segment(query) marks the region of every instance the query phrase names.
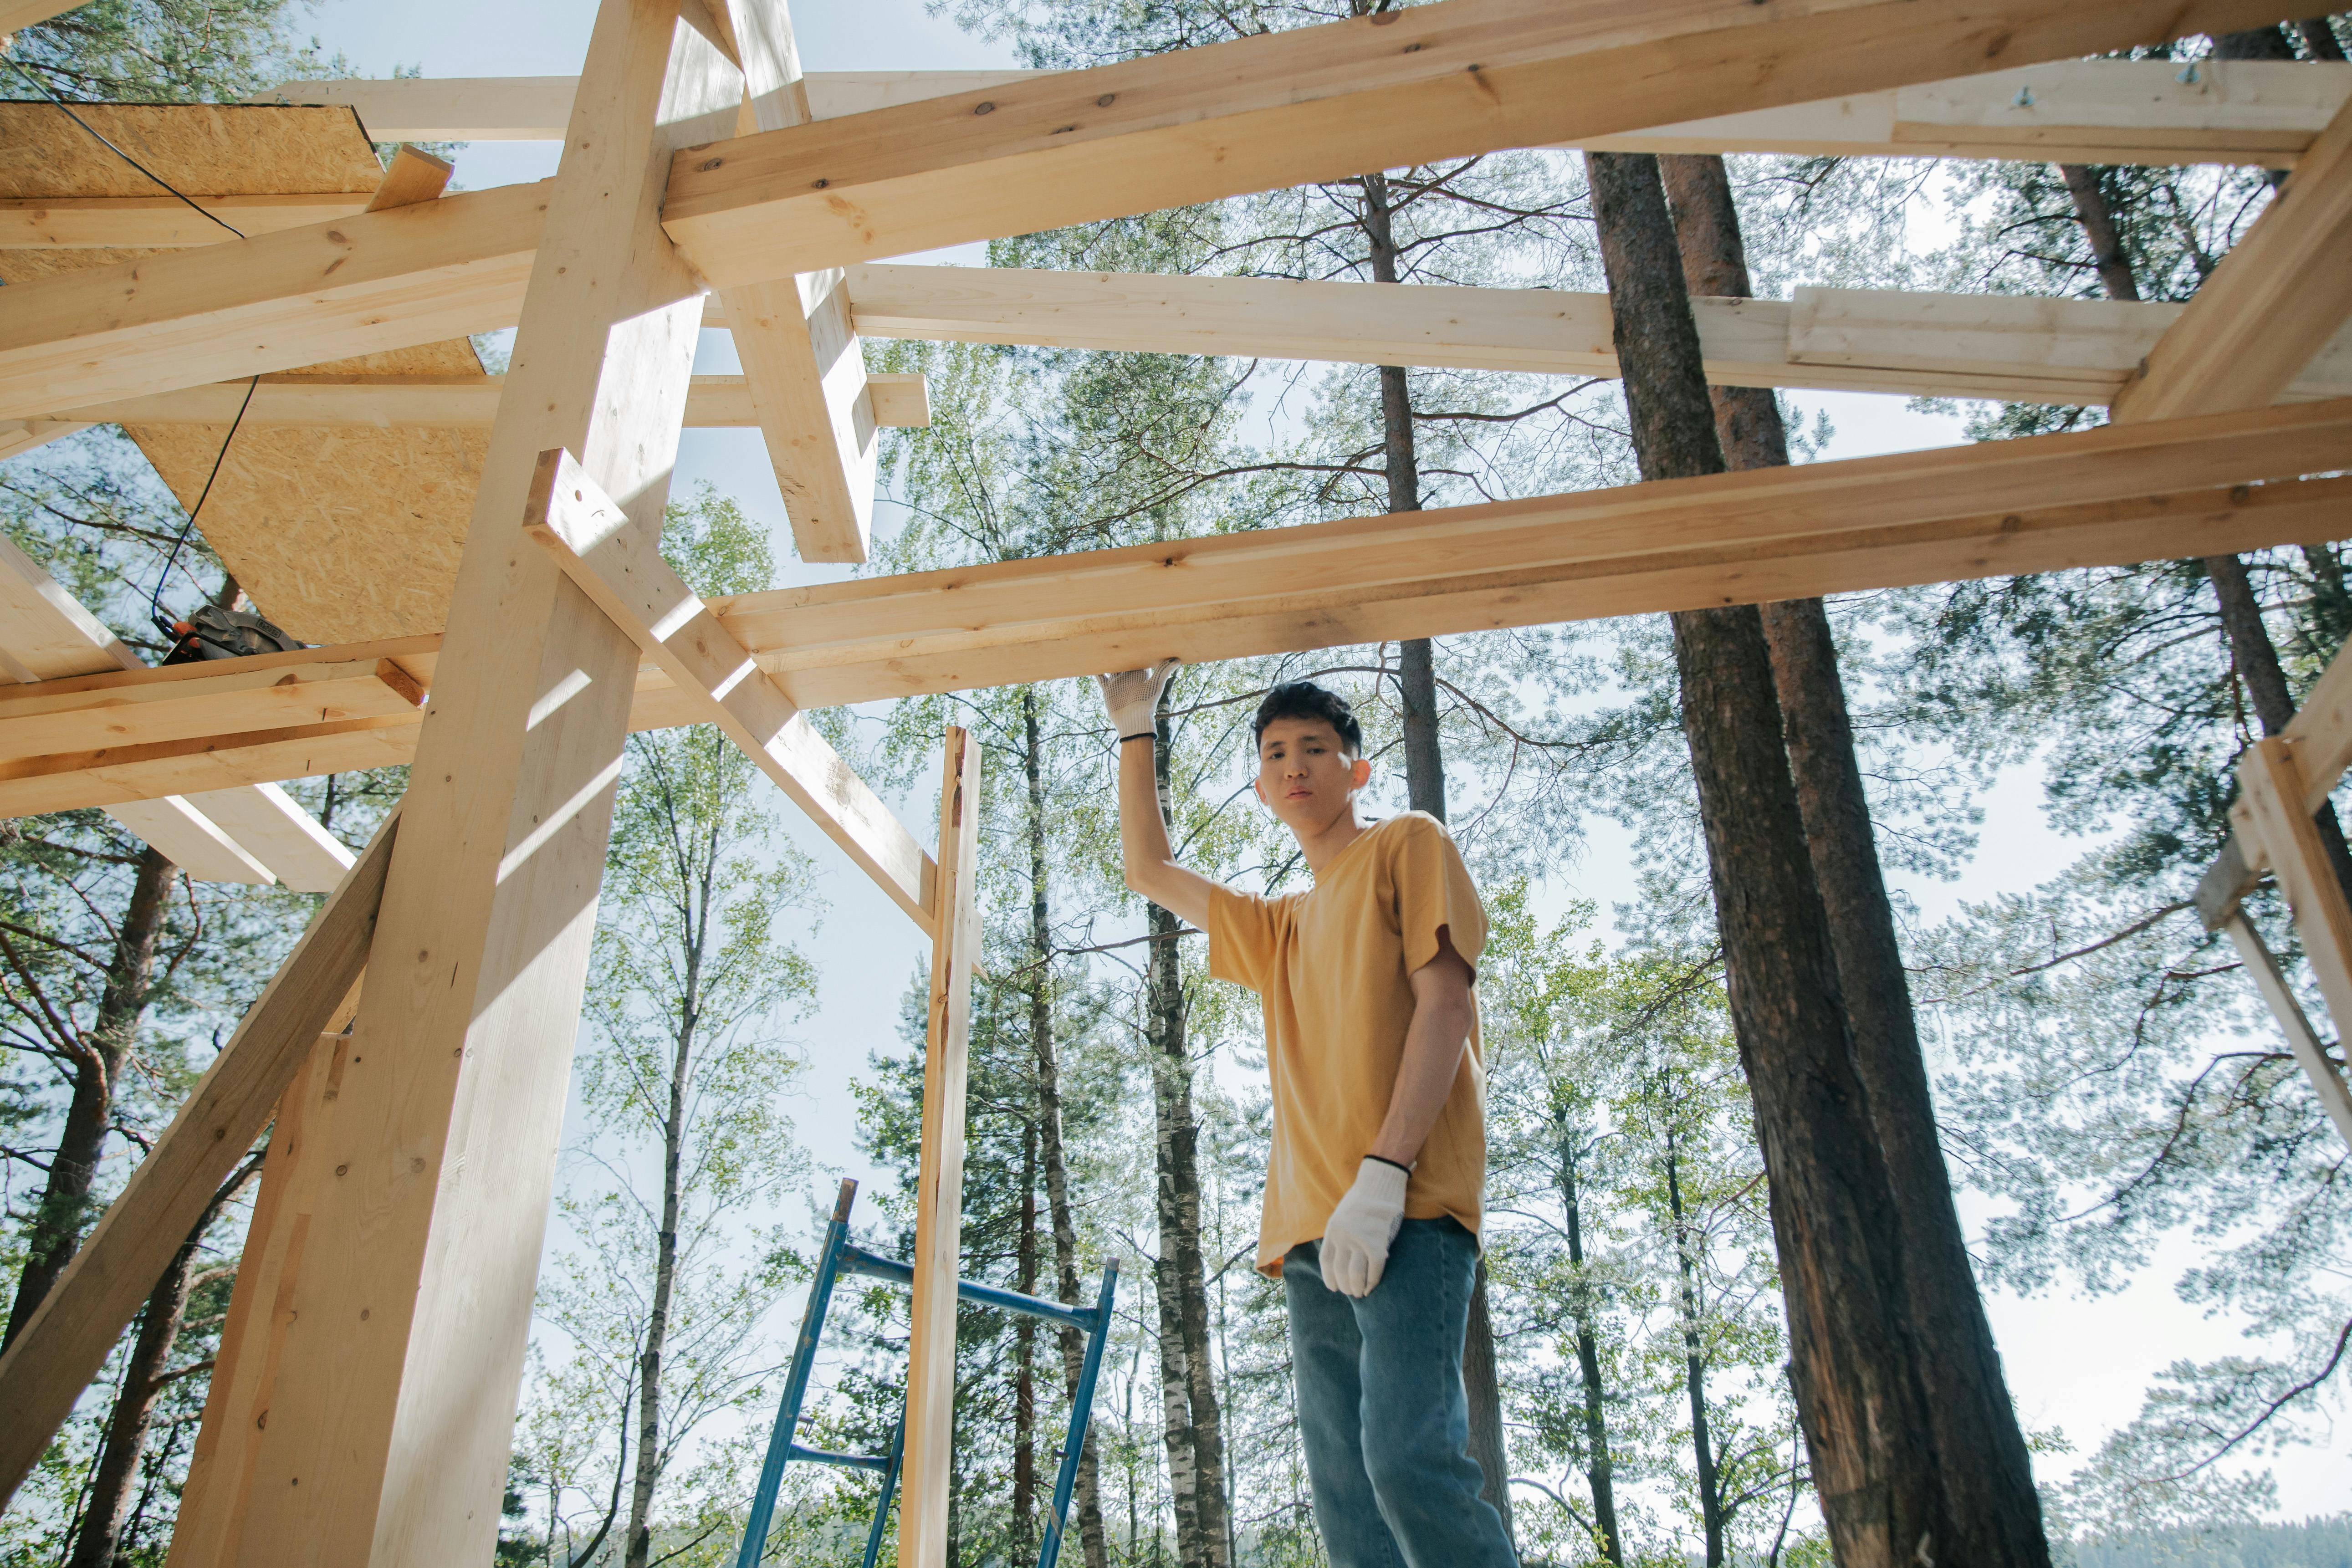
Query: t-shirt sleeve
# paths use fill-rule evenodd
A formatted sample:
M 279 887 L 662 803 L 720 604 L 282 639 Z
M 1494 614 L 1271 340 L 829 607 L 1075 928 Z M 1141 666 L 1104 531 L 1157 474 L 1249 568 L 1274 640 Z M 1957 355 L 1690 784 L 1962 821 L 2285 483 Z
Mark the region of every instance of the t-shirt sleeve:
M 1444 927 L 1454 948 L 1475 971 L 1486 937 L 1486 921 L 1480 899 L 1456 846 L 1435 819 L 1416 816 L 1401 820 L 1396 833 L 1391 869 L 1407 974 L 1418 971 L 1438 956 L 1438 931 Z
M 1270 900 L 1219 884 L 1212 888 L 1208 925 L 1209 947 L 1208 967 L 1213 977 L 1241 984 L 1263 994 L 1267 967 L 1273 961 L 1277 942 L 1275 915 Z

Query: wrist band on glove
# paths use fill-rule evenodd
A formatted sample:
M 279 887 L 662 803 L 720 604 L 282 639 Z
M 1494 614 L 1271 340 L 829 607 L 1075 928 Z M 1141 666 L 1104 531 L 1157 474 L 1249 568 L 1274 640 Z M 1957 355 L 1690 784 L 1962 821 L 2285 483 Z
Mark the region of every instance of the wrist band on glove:
M 1412 1173 L 1412 1166 L 1375 1154 L 1367 1153 L 1363 1158 L 1382 1163 L 1405 1173 L 1409 1175 Z
M 1129 741 L 1139 739 L 1156 740 L 1156 731 L 1152 731 L 1123 735 L 1118 738 L 1119 743 L 1123 744 Z

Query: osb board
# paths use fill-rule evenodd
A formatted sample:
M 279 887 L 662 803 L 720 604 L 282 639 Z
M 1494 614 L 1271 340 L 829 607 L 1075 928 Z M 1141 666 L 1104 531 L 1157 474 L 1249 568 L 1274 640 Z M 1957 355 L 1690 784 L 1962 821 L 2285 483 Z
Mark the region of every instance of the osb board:
M 189 195 L 356 193 L 374 191 L 383 173 L 353 110 L 346 107 L 183 104 L 75 104 L 72 112 L 172 185 Z M 0 199 L 157 195 L 157 185 L 112 153 L 52 103 L 0 100 Z
M 263 613 L 292 635 L 310 643 L 362 641 L 442 630 L 488 440 L 486 428 L 247 426 L 238 431 L 199 521 L 200 531 Z M 227 433 L 227 426 L 171 426 L 127 429 L 184 506 L 194 506 Z M 464 372 L 478 372 L 468 344 L 456 343 L 465 355 Z

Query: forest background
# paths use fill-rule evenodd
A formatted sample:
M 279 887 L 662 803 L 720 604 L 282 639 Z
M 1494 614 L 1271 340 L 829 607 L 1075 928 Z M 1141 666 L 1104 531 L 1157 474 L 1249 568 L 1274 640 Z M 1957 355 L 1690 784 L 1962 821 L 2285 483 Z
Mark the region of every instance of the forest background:
M 1683 1414 L 1685 1326 L 1704 1337 L 1720 1441 L 1762 1481 L 1736 1538 L 1754 1551 L 1804 1535 L 1801 1496 L 1781 1537 L 1787 1450 L 1769 1250 L 1743 1205 L 1753 1148 L 1743 1144 L 1668 721 L 1661 742 L 1656 629 L 1630 624 L 1585 640 L 1504 639 L 1498 649 L 1441 645 L 1462 701 L 1449 701 L 1457 828 L 1496 891 L 1504 938 L 1488 963 L 1489 1011 L 1523 1049 L 1498 1070 L 1504 1196 L 1525 1198 L 1533 1235 L 1497 1266 L 1497 1326 L 1518 1347 L 1507 1410 L 1524 1548 L 1574 1560 L 1587 1452 L 1568 1418 L 1581 1408 L 1545 1304 L 1580 1279 L 1604 1300 L 1630 1545 L 1659 1553 L 1697 1543 Z M 632 1237 L 636 1196 L 658 1187 L 659 1097 L 644 1093 L 660 1033 L 634 1002 L 660 992 L 661 975 L 625 972 L 629 943 L 608 945 L 567 1137 L 566 1205 L 552 1230 L 519 1470 L 516 1547 L 564 1560 L 605 1524 L 606 1552 L 705 1555 L 731 1506 L 777 1347 L 799 1314 L 795 1266 L 838 1174 L 863 1180 L 887 1243 L 906 1163 L 908 984 L 922 945 L 904 921 L 787 809 L 767 811 L 730 774 L 723 747 L 671 759 L 702 792 L 711 841 L 773 847 L 730 871 L 748 892 L 688 900 L 734 944 L 739 986 L 699 1104 L 704 1250 L 675 1260 L 683 1343 L 649 1478 L 604 1428 L 626 1429 L 652 1273 Z M 1984 1142 L 1962 1198 L 1971 1227 L 2030 1212 L 2058 1190 L 2022 1166 L 2068 1158 L 2068 1141 L 2132 1110 L 2095 1094 L 2011 1149 L 1987 1099 L 2024 1081 L 1978 1064 L 1967 1047 L 1987 1030 L 2099 1053 L 2135 1024 L 2098 994 L 2186 953 L 2123 947 L 2138 965 L 2060 974 L 2038 989 L 1955 954 L 2059 952 L 2062 926 L 2097 941 L 2117 901 L 2150 879 L 2116 861 L 2197 804 L 2148 802 L 2215 759 L 2201 754 L 2171 777 L 2133 779 L 2052 766 L 2050 747 L 2100 743 L 2119 765 L 2147 735 L 2080 690 L 2021 690 L 2017 650 L 2085 651 L 1961 595 L 1847 609 L 1916 977 L 1949 1109 Z M 1197 529 L 1370 509 L 1362 377 L 1192 362 L 1088 367 L 947 349 L 873 345 L 894 367 L 926 368 L 942 413 L 933 436 L 903 442 L 879 527 L 897 564 L 1072 546 L 1135 535 L 1054 539 L 1045 500 L 1129 493 L 1140 501 L 1117 526 Z M 2085 1524 L 2098 1522 L 2103 1445 L 2140 1415 L 2158 1373 L 2281 1345 L 2247 1342 L 2277 1301 L 2239 1309 L 2201 1271 L 2264 1229 L 2258 1205 L 2187 1180 L 2105 1246 L 2005 1231 L 1987 1302 L 2046 1483 L 2080 1476 Z M 1157 1363 L 1181 1327 L 1156 1308 L 1151 1112 L 1168 1077 L 1152 1057 L 1154 980 L 1113 952 L 1081 958 L 1052 1001 L 1071 1052 L 1071 1160 L 1085 1266 L 1109 1251 L 1147 1259 L 1128 1273 L 1126 1369 L 1105 1392 L 1099 1493 L 1114 1555 L 1129 1542 L 1215 1561 L 1213 1542 L 1181 1537 L 1180 1469 L 1202 1461 L 1164 1441 L 1183 1396 Z M 2002 230 L 2050 193 L 1978 172 L 1906 165 L 1859 180 L 1741 161 L 1742 197 L 1782 221 L 1769 243 L 1751 235 L 1768 293 L 1800 280 L 2087 292 L 2095 281 L 2020 272 L 2036 263 L 2048 224 Z M 1247 1241 L 1263 1075 L 1253 1062 L 1252 1018 L 1238 1000 L 1181 980 L 1239 1558 L 1311 1551 L 1298 1537 L 1269 1298 L 1223 1265 Z M 1624 475 L 1610 387 L 1418 376 L 1427 500 L 1605 483 Z M 560 74 L 585 44 L 585 5 L 404 8 L 331 3 L 292 22 L 318 56 L 360 74 Z M 923 833 L 936 792 L 929 745 L 941 717 L 976 723 L 991 745 L 993 949 L 1017 974 L 1028 901 L 1019 860 L 1025 713 L 924 704 L 865 716 L 850 737 Z M 782 505 L 751 433 L 689 431 L 675 492 L 699 579 L 715 586 L 822 580 L 838 573 L 791 561 Z M 1335 207 L 1129 226 L 1005 247 L 1023 264 L 1280 271 L 1316 267 Z M 812 70 L 1029 64 L 1012 40 L 906 2 L 805 6 L 795 16 Z M 1180 779 L 1202 854 L 1240 875 L 1283 875 L 1278 847 L 1231 799 L 1234 710 L 1269 671 L 1202 672 L 1180 702 L 1191 728 Z M 1018 1270 L 1035 1116 L 1009 1114 L 989 1094 L 1032 1092 L 1013 1065 L 1018 1019 L 983 1011 L 972 1272 Z M 1532 240 L 1520 251 L 1433 244 L 1454 280 L 1576 281 L 1575 175 L 1495 162 L 1453 189 L 1508 207 Z M 2279 1452 L 2241 1452 L 2168 1504 L 2184 1520 L 2275 1509 L 2291 1515 L 2339 1506 L 2347 1451 L 2324 1423 Z M 1697 1194 L 1689 1227 L 1649 1153 L 1603 1171 L 1593 1263 L 1562 1264 L 1556 1215 L 1559 1142 L 1547 1119 L 1591 1112 L 1601 1139 L 1653 1152 L 1679 1146 Z M 1906 408 L 1898 400 L 1793 395 L 1786 400 L 1811 458 L 1952 444 L 1999 411 Z M 1082 690 L 1038 693 L 1054 853 L 1074 883 L 1103 843 L 1086 794 L 1107 765 Z M 2194 589 L 2150 574 L 2117 584 L 2059 584 L 2046 615 L 2120 627 L 2108 647 L 2204 631 Z M 1020 1394 L 1005 1334 L 977 1325 L 968 1354 L 974 1419 L 1009 1429 Z M 1073 896 L 1051 941 L 1064 948 L 1128 941 L 1145 931 L 1139 911 L 1100 890 Z M 2254 183 L 2187 181 L 2186 228 L 2212 251 L 2254 212 Z M 2222 977 L 2154 1016 L 2169 1049 L 2248 1021 Z M 873 1442 L 887 1357 L 853 1355 L 827 1418 Z M 459 181 L 478 188 L 552 169 L 553 147 L 484 144 L 459 151 Z M 2284 559 L 2267 580 L 2284 646 L 2314 619 L 2312 584 Z M 1601 1063 L 1629 1026 L 1672 1042 L 1647 1078 L 1615 1082 Z M 1393 650 L 1343 650 L 1291 668 L 1339 669 L 1333 681 L 1385 713 L 1370 673 Z M 660 921 L 660 869 L 608 885 L 608 919 Z M 1999 644 L 1972 690 L 1937 683 L 1949 670 L 1906 651 L 1923 626 L 1956 660 Z M 1087 48 L 1099 17 L 1043 7 L 1032 49 Z M 1028 1344 L 1034 1415 L 1057 1420 L 1051 1350 Z M 805 1549 L 855 1509 L 797 1492 Z M 1995 710 L 2038 725 L 2022 742 L 1969 754 Z M 975 1444 L 974 1499 L 1019 1458 Z M 2330 1237 L 2283 1271 L 2325 1277 L 2345 1261 Z M 1705 1298 L 1686 1321 L 1668 1286 L 1691 1258 Z M 1404 805 L 1391 716 L 1379 810 Z M 1020 1534 L 971 1510 L 975 1558 Z M 858 1316 L 845 1342 L 888 1341 L 887 1309 Z M 188 1016 L 236 994 L 235 963 L 208 999 L 191 987 Z M 1051 1291 L 1051 1241 L 1034 1242 L 1032 1288 Z M 748 901 L 783 912 L 775 928 L 732 918 Z M 733 369 L 723 335 L 706 337 L 708 371 Z M 1128 416 L 1156 407 L 1172 417 L 1156 429 Z

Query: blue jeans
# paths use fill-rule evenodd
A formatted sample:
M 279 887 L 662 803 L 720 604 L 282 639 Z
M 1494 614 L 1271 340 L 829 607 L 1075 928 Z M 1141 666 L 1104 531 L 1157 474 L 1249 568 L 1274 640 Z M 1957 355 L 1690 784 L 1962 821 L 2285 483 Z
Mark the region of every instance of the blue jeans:
M 1461 1364 L 1477 1248 L 1475 1237 L 1456 1220 L 1444 1217 L 1403 1220 L 1379 1285 L 1364 1299 L 1350 1298 L 1323 1284 L 1318 1241 L 1290 1247 L 1283 1265 L 1299 1418 L 1317 1521 L 1335 1568 L 1517 1568 L 1498 1512 L 1481 1497 L 1482 1471 L 1467 1452 L 1467 1412 Z

